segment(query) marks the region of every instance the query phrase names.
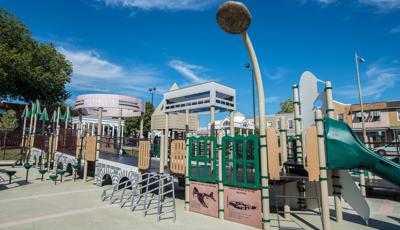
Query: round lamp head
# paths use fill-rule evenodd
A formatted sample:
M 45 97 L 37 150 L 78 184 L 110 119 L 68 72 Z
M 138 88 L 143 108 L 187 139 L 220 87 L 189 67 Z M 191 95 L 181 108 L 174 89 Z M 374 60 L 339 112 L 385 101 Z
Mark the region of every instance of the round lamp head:
M 242 3 L 234 1 L 227 1 L 218 8 L 217 15 L 217 21 L 220 26 L 225 32 L 233 34 L 241 34 L 247 30 L 251 22 L 251 16 L 249 11 L 246 6 Z

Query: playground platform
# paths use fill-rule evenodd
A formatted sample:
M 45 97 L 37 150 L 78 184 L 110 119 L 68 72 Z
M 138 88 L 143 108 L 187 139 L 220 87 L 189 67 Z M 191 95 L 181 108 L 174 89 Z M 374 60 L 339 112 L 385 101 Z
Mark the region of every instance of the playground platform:
M 225 230 L 256 229 L 247 226 L 202 215 L 197 213 L 184 211 L 184 204 L 183 195 L 178 192 L 177 207 L 177 219 L 175 223 L 170 219 L 164 219 L 157 223 L 155 215 L 143 216 L 142 212 L 131 212 L 128 207 L 120 208 L 118 204 L 113 205 L 100 201 L 100 195 L 104 188 L 96 187 L 93 180 L 85 182 L 81 180 L 74 182 L 72 176 L 66 176 L 63 182 L 56 185 L 49 180 L 47 174 L 44 181 L 40 181 L 40 174 L 33 167 L 29 174 L 29 182 L 25 184 L 25 169 L 18 167 L 0 167 L 1 169 L 16 170 L 18 179 L 13 179 L 13 183 L 9 185 L 6 181 L 0 182 L 0 207 L 7 207 L 6 211 L 0 212 L 0 229 L 63 229 L 67 230 L 72 229 L 130 229 L 134 228 L 143 229 L 211 229 Z M 367 198 L 371 208 L 371 217 L 368 227 L 346 204 L 343 208 L 344 212 L 344 222 L 339 224 L 331 220 L 332 229 L 383 229 L 387 230 L 400 228 L 400 202 L 386 199 Z M 279 216 L 279 222 L 276 214 L 272 213 L 272 229 L 317 229 L 321 229 L 321 223 L 319 213 L 299 211 L 292 215 L 291 219 L 285 219 Z M 330 200 L 331 219 L 334 220 L 334 209 L 333 200 Z

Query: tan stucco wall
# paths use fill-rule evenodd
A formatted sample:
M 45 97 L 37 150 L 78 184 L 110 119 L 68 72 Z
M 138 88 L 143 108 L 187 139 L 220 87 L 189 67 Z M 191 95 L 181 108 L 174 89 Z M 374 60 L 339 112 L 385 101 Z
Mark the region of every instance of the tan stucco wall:
M 390 109 L 388 113 L 389 115 L 389 120 L 390 126 L 400 126 L 400 120 L 398 120 L 398 114 L 396 109 L 391 109 L 391 111 Z
M 338 114 L 343 113 L 344 115 L 344 120 L 351 128 L 352 124 L 352 118 L 350 112 L 350 105 L 347 105 L 334 102 L 334 118 L 337 119 L 338 119 Z

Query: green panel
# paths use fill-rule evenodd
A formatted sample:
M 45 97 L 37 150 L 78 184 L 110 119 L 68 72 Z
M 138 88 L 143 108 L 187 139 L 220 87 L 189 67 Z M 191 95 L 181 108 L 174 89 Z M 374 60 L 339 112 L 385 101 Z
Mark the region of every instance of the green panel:
M 215 136 L 211 136 L 209 137 L 190 137 L 188 142 L 189 146 L 188 145 L 189 165 L 189 179 L 195 181 L 215 183 L 218 181 L 217 158 L 217 140 Z M 193 160 L 195 162 L 195 166 L 193 170 Z M 209 145 L 212 145 L 211 150 Z
M 151 157 L 158 157 L 159 159 L 160 155 L 160 146 L 158 145 L 151 145 L 150 153 L 151 151 Z
M 228 136 L 224 136 L 222 139 L 222 180 L 224 185 L 239 187 L 256 189 L 260 188 L 260 178 L 259 145 L 258 136 L 250 135 L 246 137 L 239 135 L 234 137 Z M 232 152 L 232 159 L 229 158 L 229 153 Z M 253 174 L 248 175 L 249 172 Z M 238 177 L 238 174 L 242 176 Z M 228 172 L 232 172 L 229 174 Z
M 357 137 L 352 130 L 346 123 L 327 118 L 324 119 L 325 129 L 326 154 L 327 158 L 327 165 L 329 169 L 350 169 L 359 168 L 368 170 L 385 179 L 395 184 L 400 185 L 400 165 L 392 161 L 381 156 L 365 146 Z

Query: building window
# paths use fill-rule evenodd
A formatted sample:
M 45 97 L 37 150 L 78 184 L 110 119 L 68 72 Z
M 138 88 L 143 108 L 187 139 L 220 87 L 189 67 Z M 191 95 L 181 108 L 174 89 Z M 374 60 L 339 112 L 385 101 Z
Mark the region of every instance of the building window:
M 359 122 L 357 123 L 362 122 L 362 116 L 361 112 L 357 112 L 355 115 L 354 122 Z M 365 117 L 365 112 L 364 114 L 364 119 Z
M 338 120 L 343 122 L 344 120 L 344 114 L 343 113 L 339 113 L 338 116 Z
M 380 111 L 371 111 L 370 113 L 372 121 L 380 121 Z
M 288 127 L 289 129 L 293 129 L 293 120 L 288 120 Z
M 267 122 L 267 127 L 272 127 L 272 122 L 270 121 Z

